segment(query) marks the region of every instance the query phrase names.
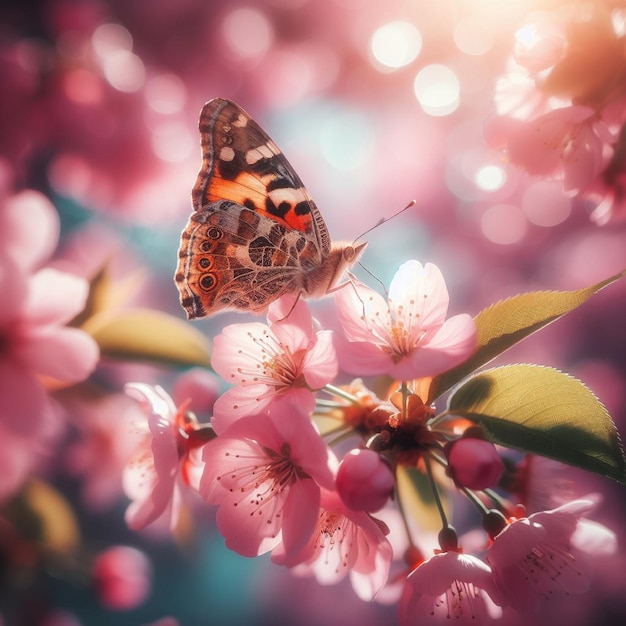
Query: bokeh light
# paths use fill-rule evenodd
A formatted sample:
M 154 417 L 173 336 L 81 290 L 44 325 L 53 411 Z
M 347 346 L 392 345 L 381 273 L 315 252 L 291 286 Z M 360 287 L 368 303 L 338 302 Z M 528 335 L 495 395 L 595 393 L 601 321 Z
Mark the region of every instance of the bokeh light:
M 481 220 L 481 229 L 486 238 L 494 243 L 502 245 L 508 245 L 515 244 L 521 241 L 527 232 L 527 222 L 521 210 L 517 206 L 510 204 L 497 204 L 489 207 L 484 213 Z
M 174 74 L 167 73 L 150 77 L 146 82 L 145 89 L 145 98 L 148 104 L 155 112 L 163 114 L 170 114 L 177 113 L 183 109 L 187 99 L 187 89 L 182 79 Z
M 494 191 L 502 187 L 506 181 L 506 174 L 502 167 L 492 165 L 486 165 L 477 170 L 474 179 L 478 187 L 487 191 Z
M 274 37 L 272 25 L 264 13 L 260 10 L 249 8 L 239 8 L 234 10 L 225 17 L 222 26 L 224 39 L 231 51 L 241 57 L 251 59 L 263 56 L 271 47 Z
M 371 53 L 378 66 L 388 70 L 393 70 L 408 65 L 418 57 L 422 44 L 422 40 L 419 30 L 411 23 L 404 21 L 393 21 L 378 28 L 371 37 Z
M 422 69 L 415 78 L 414 85 L 414 92 L 423 110 L 431 116 L 445 116 L 454 112 L 459 106 L 460 83 L 456 75 L 449 67 L 439 64 L 432 64 Z
M 528 185 L 523 194 L 521 202 L 521 207 L 524 213 L 530 222 L 536 225 L 546 227 L 554 227 L 563 222 L 569 217 L 571 210 L 571 205 L 569 200 L 562 192 L 557 184 L 546 181 L 538 181 Z

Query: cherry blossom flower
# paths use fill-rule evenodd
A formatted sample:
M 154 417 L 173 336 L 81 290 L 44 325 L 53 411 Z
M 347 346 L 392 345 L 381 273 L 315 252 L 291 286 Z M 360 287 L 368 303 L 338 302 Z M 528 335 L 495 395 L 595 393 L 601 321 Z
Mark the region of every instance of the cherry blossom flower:
M 181 483 L 197 488 L 202 467 L 198 453 L 200 448 L 212 434 L 208 429 L 200 429 L 192 416 L 187 413 L 184 406 L 177 409 L 169 395 L 161 387 L 135 383 L 125 385 L 125 392 L 139 402 L 145 417 L 143 421 L 134 425 L 138 432 L 144 435 L 136 456 L 124 467 L 123 484 L 126 494 L 132 501 L 126 511 L 125 519 L 131 529 L 140 529 L 152 523 L 164 515 L 168 515 L 171 529 L 177 526 L 181 505 Z
M 575 105 L 557 109 L 525 123 L 515 123 L 511 126 L 507 154 L 512 163 L 532 174 L 547 177 L 562 177 L 565 193 L 575 194 L 589 185 L 602 170 L 605 164 L 604 145 L 612 138 L 608 128 L 597 118 L 594 110 L 588 107 Z
M 621 128 L 614 146 L 613 155 L 605 168 L 589 186 L 581 192 L 581 198 L 588 204 L 592 206 L 591 218 L 597 225 L 604 225 L 612 221 L 623 220 L 626 216 L 626 123 Z
M 387 374 L 398 379 L 408 379 L 436 375 L 464 361 L 471 353 L 475 345 L 475 324 L 469 315 L 462 314 L 446 319 L 449 297 L 442 274 L 435 265 L 428 263 L 424 266 L 417 261 L 409 261 L 400 266 L 391 283 L 387 302 L 376 292 L 362 284 L 351 285 L 337 291 L 335 297 L 339 320 L 346 340 L 338 351 L 341 367 L 348 372 L 363 375 Z
M 361 511 L 352 511 L 345 506 L 335 491 L 322 490 L 319 510 L 315 527 L 307 543 L 299 553 L 286 554 L 280 547 L 272 552 L 272 559 L 275 563 L 287 565 L 295 575 L 313 575 L 318 583 L 325 585 L 335 584 L 348 575 L 354 591 L 362 600 L 371 601 L 384 586 L 387 580 L 392 559 L 392 548 L 381 528 L 385 524 L 376 522 L 372 517 Z
M 219 434 L 234 421 L 242 417 L 262 412 L 276 397 L 291 396 L 306 411 L 312 410 L 315 403 L 312 391 L 321 388 L 332 380 L 337 372 L 337 361 L 332 341 L 331 331 L 322 330 L 315 332 L 312 318 L 304 301 L 293 302 L 293 297 L 284 297 L 270 305 L 267 316 L 269 326 L 259 323 L 235 324 L 228 326 L 215 338 L 212 365 L 215 370 L 225 381 L 236 385 L 224 393 L 215 403 L 212 425 Z
M 130 431 L 129 425 L 140 420 L 143 414 L 137 403 L 124 394 L 115 393 L 90 401 L 73 397 L 66 400 L 65 405 L 70 419 L 77 432 L 77 436 L 64 453 L 63 464 L 68 473 L 81 479 L 81 496 L 85 504 L 93 511 L 100 511 L 115 504 L 123 493 L 122 478 L 124 467 L 135 452 L 139 440 Z
M 502 596 L 497 588 L 490 569 L 484 562 L 472 556 L 450 551 L 437 554 L 420 564 L 408 577 L 399 606 L 399 617 L 401 626 L 409 626 L 434 622 L 462 624 L 480 624 L 495 623 L 501 615 Z
M 550 511 L 539 512 L 513 522 L 496 536 L 486 555 L 487 560 L 492 568 L 495 581 L 513 608 L 522 612 L 539 612 L 544 601 L 557 596 L 583 593 L 589 589 L 593 570 L 591 558 L 573 544 L 572 539 L 582 517 L 595 506 L 591 500 L 575 500 Z M 592 527 L 586 528 L 593 533 Z
M 40 268 L 56 245 L 58 236 L 58 218 L 52 205 L 38 193 L 26 191 L 8 199 L 0 212 L 0 291 L 3 301 L 0 317 L 0 438 L 7 450 L 0 482 L 0 498 L 16 489 L 39 457 L 44 454 L 49 437 L 57 428 L 57 410 L 48 393 L 48 389 L 84 380 L 94 369 L 99 357 L 98 347 L 93 339 L 83 331 L 65 326 L 84 308 L 89 287 L 85 280 L 50 268 Z
M 312 532 L 318 513 L 321 486 L 332 488 L 337 461 L 326 446 L 307 415 L 284 399 L 272 406 L 271 415 L 252 416 L 240 419 L 203 448 L 205 466 L 198 490 L 204 499 L 219 506 L 216 517 L 218 529 L 225 539 L 227 547 L 244 556 L 253 557 L 271 550 L 282 542 L 287 553 L 299 550 Z

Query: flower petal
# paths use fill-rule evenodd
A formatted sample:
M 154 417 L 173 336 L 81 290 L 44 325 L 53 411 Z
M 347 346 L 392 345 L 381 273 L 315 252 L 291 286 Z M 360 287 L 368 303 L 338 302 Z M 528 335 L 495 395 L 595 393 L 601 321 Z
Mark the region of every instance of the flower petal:
M 50 256 L 56 247 L 58 241 L 60 226 L 58 214 L 51 202 L 41 193 L 31 190 L 24 190 L 6 201 L 0 213 L 0 235 L 3 249 L 8 250 L 24 270 L 31 271 L 42 265 Z
M 41 375 L 47 376 L 63 382 L 79 382 L 88 377 L 96 367 L 99 357 L 99 348 L 94 339 L 82 330 L 74 328 L 59 327 L 37 331 L 27 334 L 15 349 L 16 354 L 36 372 Z
M 55 269 L 47 268 L 36 273 L 30 280 L 27 300 L 25 306 L 24 313 L 27 323 L 40 325 L 63 324 L 68 322 L 84 309 L 89 287 L 85 279 Z
M 404 380 L 429 376 L 433 376 L 448 370 L 466 360 L 472 353 L 476 345 L 476 328 L 473 319 L 468 314 L 459 314 L 448 319 L 435 335 L 409 357 L 404 359 L 391 369 L 390 374 L 396 378 Z
M 338 362 L 333 341 L 333 335 L 332 331 L 319 331 L 316 336 L 316 342 L 306 353 L 301 366 L 305 378 L 308 385 L 313 389 L 320 389 L 333 380 L 336 376 L 338 372 Z
M 417 324 L 422 328 L 442 324 L 445 319 L 449 303 L 449 296 L 442 273 L 436 265 L 428 263 L 423 267 L 418 261 L 412 260 L 401 265 L 392 279 L 389 290 L 389 306 L 395 314 L 396 320 L 403 320 L 406 327 Z

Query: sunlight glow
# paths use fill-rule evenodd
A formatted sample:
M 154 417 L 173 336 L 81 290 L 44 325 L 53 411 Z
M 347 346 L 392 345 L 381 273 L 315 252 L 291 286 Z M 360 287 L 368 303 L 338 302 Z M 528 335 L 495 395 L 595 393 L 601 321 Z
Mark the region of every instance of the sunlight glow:
M 506 173 L 502 168 L 493 165 L 482 166 L 475 174 L 474 179 L 475 184 L 481 189 L 488 191 L 494 191 L 502 187 L 502 186 L 506 181 Z
M 446 66 L 438 64 L 432 64 L 422 69 L 417 75 L 414 82 L 414 92 L 423 110 L 431 116 L 443 116 L 451 114 L 458 108 L 460 87 L 458 78 L 452 70 Z
M 394 21 L 379 27 L 373 34 L 370 42 L 371 52 L 375 61 L 386 70 L 393 70 L 407 65 L 417 58 L 421 50 L 422 40 L 420 33 L 417 28 L 407 21 Z
M 458 22 L 453 33 L 454 41 L 458 49 L 462 52 L 469 55 L 481 55 L 487 53 L 493 46 L 494 40 L 490 25 L 478 16 L 468 16 Z

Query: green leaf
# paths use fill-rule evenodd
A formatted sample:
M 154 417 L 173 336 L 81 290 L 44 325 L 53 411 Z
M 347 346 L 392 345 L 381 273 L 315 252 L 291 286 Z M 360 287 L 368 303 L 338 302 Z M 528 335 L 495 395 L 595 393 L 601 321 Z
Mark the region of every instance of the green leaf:
M 208 367 L 210 363 L 210 347 L 206 337 L 186 322 L 161 312 L 145 309 L 135 309 L 127 311 L 107 312 L 92 317 L 81 327 L 97 341 L 103 357 L 135 361 L 146 361 L 155 362 L 169 366 L 197 366 Z
M 552 368 L 525 364 L 494 368 L 473 376 L 454 391 L 449 401 L 449 413 L 463 416 L 481 425 L 488 439 L 497 444 L 548 457 L 579 468 L 604 475 L 626 484 L 626 461 L 618 432 L 607 411 L 591 391 L 581 381 Z
M 470 374 L 523 339 L 575 309 L 585 302 L 601 289 L 626 276 L 626 270 L 590 287 L 574 291 L 549 291 L 533 292 L 517 295 L 494 304 L 480 312 L 474 319 L 477 329 L 477 348 L 468 360 L 456 367 L 434 378 L 430 388 L 429 403 Z

